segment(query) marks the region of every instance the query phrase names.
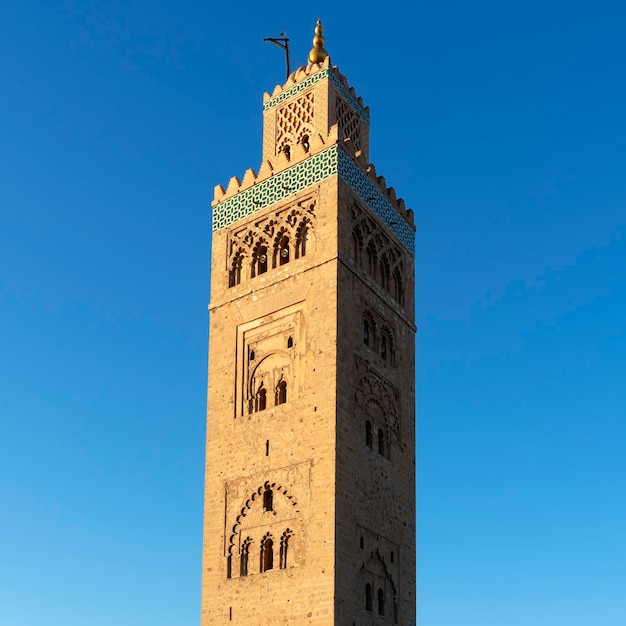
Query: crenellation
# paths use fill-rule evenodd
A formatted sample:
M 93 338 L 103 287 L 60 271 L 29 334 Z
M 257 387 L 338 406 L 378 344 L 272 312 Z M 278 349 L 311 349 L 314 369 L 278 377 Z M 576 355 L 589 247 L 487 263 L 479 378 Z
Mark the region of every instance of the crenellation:
M 329 59 L 298 68 L 271 96 L 264 95 L 264 139 L 260 167 L 215 187 L 213 206 L 205 506 L 201 624 L 207 626 L 230 623 L 240 626 L 336 626 L 415 626 L 415 447 L 413 213 L 369 161 L 369 110 Z
M 246 170 L 238 191 L 242 191 L 252 186 L 256 182 L 257 176 L 256 172 L 251 168 Z

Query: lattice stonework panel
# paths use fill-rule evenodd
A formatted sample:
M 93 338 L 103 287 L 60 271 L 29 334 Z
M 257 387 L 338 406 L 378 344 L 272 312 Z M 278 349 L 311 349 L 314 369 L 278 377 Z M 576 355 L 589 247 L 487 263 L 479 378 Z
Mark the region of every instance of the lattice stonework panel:
M 309 77 L 290 88 L 271 98 L 264 103 L 263 110 L 267 111 L 281 104 L 291 98 L 294 94 L 302 92 L 324 79 L 328 78 L 333 84 L 337 90 L 352 107 L 360 118 L 369 126 L 370 122 L 369 117 L 363 108 L 359 105 L 358 101 L 354 98 L 342 84 L 332 71 L 325 69 Z
M 414 255 L 415 235 L 413 230 L 384 196 L 376 185 L 342 149 L 335 145 L 271 177 L 238 194 L 219 203 L 213 207 L 213 231 L 219 230 L 245 217 L 283 200 L 337 173 L 360 198 L 389 228 L 410 253 Z
M 341 96 L 336 96 L 336 102 L 337 120 L 341 139 L 349 138 L 357 150 L 361 150 L 361 130 L 360 119 L 353 110 Z
M 314 93 L 312 90 L 307 92 L 300 97 L 283 106 L 277 110 L 276 126 L 276 153 L 280 152 L 286 144 L 293 145 L 299 142 L 304 135 L 310 135 L 314 127 Z

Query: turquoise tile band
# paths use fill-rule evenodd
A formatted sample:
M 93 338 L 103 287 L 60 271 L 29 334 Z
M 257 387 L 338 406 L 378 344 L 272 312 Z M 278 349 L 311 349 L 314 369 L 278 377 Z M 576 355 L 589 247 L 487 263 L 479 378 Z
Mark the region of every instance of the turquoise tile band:
M 415 234 L 413 229 L 382 194 L 378 187 L 338 145 L 333 146 L 219 203 L 213 207 L 212 223 L 213 231 L 217 231 L 239 220 L 284 200 L 293 195 L 336 174 L 340 176 L 362 201 L 366 205 L 380 218 L 409 252 L 414 256 Z
M 292 96 L 305 90 L 325 78 L 329 78 L 335 87 L 341 94 L 365 123 L 370 126 L 370 118 L 356 100 L 343 85 L 333 72 L 328 69 L 324 69 L 300 82 L 288 89 L 266 101 L 263 106 L 263 110 L 267 111 L 281 104 Z

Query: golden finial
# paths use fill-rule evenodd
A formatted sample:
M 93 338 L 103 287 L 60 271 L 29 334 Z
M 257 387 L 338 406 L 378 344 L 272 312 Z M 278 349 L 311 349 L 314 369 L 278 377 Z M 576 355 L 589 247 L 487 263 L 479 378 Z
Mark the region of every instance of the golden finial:
M 324 39 L 322 35 L 322 27 L 321 20 L 318 18 L 315 30 L 315 36 L 313 39 L 313 49 L 309 52 L 308 59 L 310 63 L 319 63 L 328 57 L 328 53 L 324 48 Z

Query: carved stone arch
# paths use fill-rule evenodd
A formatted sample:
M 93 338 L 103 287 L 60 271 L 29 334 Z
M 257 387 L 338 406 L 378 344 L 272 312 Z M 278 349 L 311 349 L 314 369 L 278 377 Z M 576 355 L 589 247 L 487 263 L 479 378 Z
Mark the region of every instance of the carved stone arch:
M 276 217 L 266 221 L 263 225 L 263 234 L 269 240 L 273 240 L 274 236 L 277 229 L 281 228 L 282 224 L 282 220 Z
M 293 545 L 292 538 L 294 535 L 293 531 L 288 527 L 282 534 L 280 540 L 280 569 L 287 569 L 293 562 Z
M 398 413 L 397 406 L 397 399 L 396 395 L 389 385 L 376 375 L 370 371 L 362 376 L 357 383 L 355 390 L 355 409 L 357 413 L 355 417 L 360 419 L 364 419 L 365 409 L 371 401 L 381 408 L 384 418 L 387 431 L 392 440 L 388 439 L 388 443 L 398 442 L 400 438 Z
M 228 271 L 229 287 L 232 287 L 241 283 L 245 278 L 247 251 L 243 246 L 231 246 L 231 253 L 228 260 Z
M 404 286 L 402 268 L 402 264 L 397 264 L 392 271 L 390 281 L 390 286 L 389 290 L 392 296 L 400 305 L 404 305 Z
M 363 335 L 362 337 L 364 345 L 368 346 L 370 349 L 375 350 L 377 343 L 378 327 L 376 319 L 369 310 L 363 312 L 362 323 Z
M 247 385 L 248 412 L 252 413 L 263 409 L 258 408 L 258 395 L 261 390 L 265 390 L 266 408 L 271 407 L 270 400 L 274 395 L 279 384 L 284 382 L 288 388 L 292 387 L 293 379 L 293 354 L 286 350 L 275 350 L 258 358 L 254 367 L 250 370 Z
M 262 231 L 261 231 L 255 226 L 248 226 L 244 235 L 240 238 L 243 242 L 248 248 L 253 249 L 258 240 L 263 237 Z
M 391 623 L 397 619 L 397 586 L 391 574 L 388 570 L 384 559 L 377 550 L 372 552 L 367 560 L 363 562 L 356 578 L 357 582 L 357 594 L 367 594 L 361 604 L 361 610 L 370 613 L 377 614 L 386 618 L 383 623 Z M 382 594 L 383 605 L 381 608 L 381 590 Z
M 296 243 L 295 258 L 300 258 L 306 256 L 307 252 L 310 247 L 311 239 L 314 232 L 313 223 L 310 217 L 306 215 L 303 215 L 298 224 L 295 234 Z
M 227 545 L 227 554 L 235 554 L 239 552 L 240 546 L 239 537 L 243 532 L 247 532 L 248 527 L 263 526 L 263 494 L 269 487 L 273 493 L 273 511 L 269 512 L 271 522 L 278 521 L 282 518 L 291 519 L 299 512 L 298 503 L 285 486 L 272 482 L 266 481 L 250 494 L 234 521 Z
M 370 238 L 368 242 L 365 247 L 364 255 L 365 269 L 368 274 L 375 279 L 378 262 L 378 250 L 374 240 Z
M 364 239 L 362 230 L 361 225 L 357 223 L 353 226 L 352 231 L 351 246 L 350 253 L 350 257 L 353 259 L 357 266 L 361 264 L 363 245 L 364 247 Z
M 385 324 L 380 331 L 380 350 L 379 350 L 381 359 L 393 366 L 395 366 L 396 343 L 394 332 L 389 325 Z
M 297 142 L 296 137 L 291 133 L 286 132 L 282 137 L 277 145 L 277 154 L 283 153 L 287 156 L 288 160 L 290 160 L 293 149 Z
M 255 243 L 252 252 L 252 256 L 250 265 L 251 269 L 250 274 L 252 278 L 267 272 L 269 265 L 269 261 L 268 257 L 269 251 L 269 243 L 265 237 L 259 237 Z
M 381 286 L 386 290 L 388 289 L 390 281 L 391 273 L 391 264 L 388 256 L 385 250 L 380 255 L 380 259 L 378 265 L 378 274 L 377 279 Z
M 305 143 L 309 143 L 309 147 L 311 138 L 314 134 L 314 128 L 308 124 L 303 123 L 299 130 L 297 134 L 297 143 L 302 144 L 304 149 L 308 152 L 308 148 L 305 146 Z
M 289 262 L 291 258 L 291 252 L 293 244 L 292 237 L 290 230 L 287 225 L 282 225 L 276 231 L 273 242 L 272 267 L 275 268 Z

